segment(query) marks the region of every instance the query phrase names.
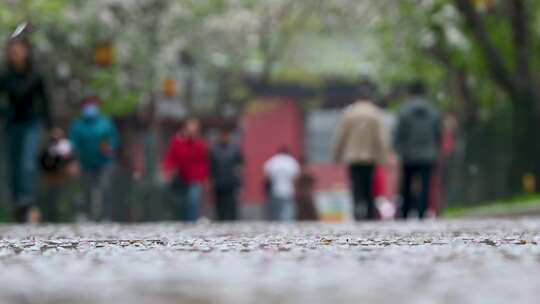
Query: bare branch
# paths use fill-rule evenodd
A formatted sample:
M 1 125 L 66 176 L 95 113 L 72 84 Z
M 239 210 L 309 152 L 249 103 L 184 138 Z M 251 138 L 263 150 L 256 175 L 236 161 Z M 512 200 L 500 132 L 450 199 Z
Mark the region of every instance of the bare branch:
M 516 82 L 509 70 L 505 64 L 502 56 L 490 39 L 486 27 L 477 11 L 476 10 L 471 0 L 454 0 L 456 5 L 456 6 L 464 18 L 467 25 L 478 42 L 486 58 L 488 67 L 494 80 L 509 92 L 516 92 Z
M 439 62 L 447 68 L 451 84 L 450 85 L 451 89 L 457 96 L 456 100 L 462 104 L 460 108 L 463 110 L 459 113 L 459 118 L 466 127 L 470 127 L 476 123 L 478 118 L 479 106 L 472 93 L 469 83 L 467 82 L 468 76 L 467 70 L 462 66 L 453 62 L 450 53 L 448 43 L 445 37 L 443 27 L 434 24 L 430 27 L 436 39 L 436 43 L 425 51 L 435 60 Z

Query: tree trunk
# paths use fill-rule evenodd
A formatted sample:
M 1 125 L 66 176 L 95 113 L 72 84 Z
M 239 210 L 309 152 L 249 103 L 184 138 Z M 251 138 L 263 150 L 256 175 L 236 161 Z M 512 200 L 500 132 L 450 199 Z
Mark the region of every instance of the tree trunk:
M 503 55 L 491 40 L 484 20 L 475 9 L 471 1 L 467 0 L 454 0 L 457 8 L 464 18 L 465 23 L 477 41 L 486 59 L 487 66 L 495 83 L 506 92 L 512 103 L 513 109 L 512 167 L 509 181 L 513 193 L 521 193 L 523 189 L 522 184 L 522 179 L 525 174 L 533 174 L 540 178 L 540 143 L 537 130 L 540 113 L 538 106 L 540 96 L 536 89 L 537 80 L 530 69 L 530 47 L 530 27 L 526 2 L 522 0 L 503 1 L 507 6 L 508 18 L 512 28 L 514 47 L 516 51 L 514 60 L 516 68 L 510 68 L 503 59 Z
M 513 150 L 512 155 L 512 167 L 510 176 L 511 180 L 510 182 L 511 188 L 514 193 L 522 193 L 523 189 L 522 181 L 525 174 L 532 174 L 538 178 L 540 177 L 540 140 L 538 130 L 539 123 L 538 122 L 539 115 L 535 105 L 537 100 L 528 98 L 527 93 L 521 96 L 525 102 L 515 102 L 513 110 L 513 131 L 512 146 Z

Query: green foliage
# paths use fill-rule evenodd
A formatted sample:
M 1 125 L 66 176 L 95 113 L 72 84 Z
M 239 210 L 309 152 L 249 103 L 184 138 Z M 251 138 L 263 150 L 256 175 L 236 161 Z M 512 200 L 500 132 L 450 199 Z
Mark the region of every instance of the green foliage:
M 509 110 L 509 96 L 494 82 L 489 70 L 485 53 L 472 33 L 470 28 L 464 25 L 463 17 L 457 10 L 454 0 L 423 1 L 405 0 L 394 6 L 385 6 L 385 18 L 381 18 L 374 28 L 374 34 L 381 43 L 380 53 L 375 54 L 382 63 L 378 77 L 380 81 L 393 83 L 418 78 L 424 79 L 439 92 L 444 92 L 445 100 L 439 100 L 449 108 L 459 112 L 461 105 L 455 101 L 460 98 L 461 92 L 457 92 L 452 77 L 452 68 L 462 70 L 466 75 L 467 84 L 472 95 L 471 99 L 479 106 L 481 119 L 490 119 L 496 112 Z M 494 46 L 501 55 L 505 64 L 513 71 L 516 64 L 515 60 L 516 56 L 506 3 L 499 0 L 491 10 L 479 14 Z M 526 1 L 530 19 L 529 26 L 537 31 L 540 20 L 537 12 L 531 8 L 539 6 L 535 1 Z M 532 54 L 540 53 L 538 40 L 534 38 Z M 535 67 L 540 60 L 540 56 L 534 56 L 532 61 Z M 445 58 L 437 58 L 434 50 L 444 53 Z
M 128 88 L 119 81 L 117 76 L 118 72 L 114 69 L 102 69 L 93 73 L 93 77 L 90 83 L 90 87 L 93 91 L 98 93 L 103 102 L 102 109 L 106 114 L 113 116 L 123 116 L 132 113 L 136 108 L 142 96 L 134 92 L 130 92 Z
M 195 70 L 207 92 L 220 81 L 217 75 L 224 71 L 230 76 L 227 83 L 232 87 L 230 92 L 242 91 L 242 80 L 247 75 L 264 78 L 264 73 L 275 81 L 298 81 L 315 85 L 329 75 L 339 75 L 355 79 L 362 74 L 374 79 L 384 88 L 418 78 L 425 79 L 438 94 L 434 94 L 442 107 L 459 111 L 460 105 L 449 67 L 465 70 L 474 101 L 479 104 L 485 117 L 504 108 L 505 98 L 500 98 L 501 90 L 491 80 L 484 55 L 456 8 L 454 0 L 390 0 L 368 1 L 343 0 L 327 1 L 301 0 L 296 1 L 284 0 L 186 0 L 178 1 L 156 0 L 122 1 L 97 0 L 93 1 L 71 0 L 21 0 L 0 2 L 0 34 L 6 36 L 20 21 L 29 20 L 33 23 L 33 38 L 41 55 L 48 59 L 43 61 L 52 77 L 59 63 L 68 63 L 74 80 L 89 83 L 91 88 L 118 102 L 110 102 L 110 112 L 119 114 L 127 113 L 141 97 L 160 88 L 160 82 L 165 78 L 183 79 L 185 73 L 178 60 L 180 50 L 189 50 L 195 58 Z M 497 9 L 481 14 L 496 48 L 500 50 L 508 67 L 516 66 L 511 31 L 502 2 L 498 0 Z M 108 71 L 96 70 L 92 65 L 92 53 L 96 43 L 109 38 L 113 42 L 117 56 L 117 65 Z M 526 1 L 535 37 L 540 33 L 540 4 L 535 1 Z M 432 55 L 433 48 L 439 48 L 446 53 L 446 64 Z M 536 69 L 540 67 L 540 56 L 534 56 L 531 65 Z M 540 52 L 540 40 L 533 39 L 534 50 Z
M 462 206 L 452 207 L 444 211 L 443 216 L 445 218 L 456 218 L 485 216 L 505 215 L 509 215 L 515 212 L 518 212 L 524 209 L 537 206 L 540 211 L 540 194 L 533 194 L 531 195 L 526 195 L 518 196 L 508 200 L 500 200 L 489 202 L 485 202 L 473 207 Z
M 67 0 L 20 0 L 16 1 L 4 1 L 0 3 L 0 24 L 8 28 L 13 27 L 24 21 L 51 22 L 56 22 L 63 18 L 64 9 L 66 8 L 69 1 Z

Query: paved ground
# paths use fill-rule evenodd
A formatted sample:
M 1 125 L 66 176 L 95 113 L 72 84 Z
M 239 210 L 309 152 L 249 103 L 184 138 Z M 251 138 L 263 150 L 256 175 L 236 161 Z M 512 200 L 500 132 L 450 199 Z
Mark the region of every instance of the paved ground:
M 130 226 L 106 225 L 24 227 L 20 226 L 0 226 L 0 303 L 198 303 L 491 303 L 537 303 L 540 284 L 540 219 L 494 220 L 415 223 L 388 223 L 328 225 L 319 224 L 277 225 L 250 223 L 235 225 L 219 225 L 201 224 L 193 226 L 167 223 Z

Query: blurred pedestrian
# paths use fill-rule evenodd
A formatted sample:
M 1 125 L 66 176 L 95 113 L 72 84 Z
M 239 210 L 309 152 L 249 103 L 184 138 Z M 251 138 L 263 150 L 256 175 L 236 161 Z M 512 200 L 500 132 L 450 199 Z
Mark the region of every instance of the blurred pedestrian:
M 401 157 L 403 178 L 402 181 L 402 197 L 403 201 L 402 210 L 402 217 L 407 218 L 411 209 L 415 206 L 421 219 L 425 217 L 428 205 L 430 195 L 432 174 L 440 152 L 442 131 L 441 122 L 441 115 L 434 105 L 429 102 L 426 96 L 426 89 L 423 83 L 418 82 L 411 85 L 410 89 L 411 97 L 401 108 L 398 115 L 398 124 L 396 129 L 395 142 L 396 150 Z M 420 189 L 418 199 L 414 200 L 413 189 L 416 178 L 420 178 Z
M 337 129 L 335 156 L 336 161 L 346 163 L 349 168 L 350 183 L 352 187 L 353 200 L 354 204 L 354 215 L 356 220 L 365 219 L 373 220 L 378 217 L 374 201 L 373 189 L 374 171 L 377 164 L 384 161 L 386 152 L 383 135 L 382 114 L 381 110 L 372 103 L 372 90 L 368 88 L 364 88 L 360 93 L 358 101 L 346 108 Z
M 65 133 L 61 128 L 55 128 L 50 132 L 48 140 L 39 158 L 42 178 L 44 187 L 44 196 L 40 203 L 40 209 L 42 216 L 42 220 L 46 222 L 57 222 L 60 220 L 59 215 L 59 208 L 60 200 L 68 189 L 68 184 L 78 176 L 79 172 L 79 167 L 75 157 L 73 147 L 70 141 L 66 138 Z
M 7 153 L 9 169 L 9 187 L 11 191 L 11 198 L 14 205 L 14 217 L 17 222 L 26 222 L 30 211 L 35 207 L 35 190 L 36 166 L 42 128 L 43 124 L 49 129 L 52 125 L 49 107 L 49 100 L 46 93 L 46 86 L 43 77 L 32 60 L 31 44 L 23 37 L 15 36 L 7 42 L 6 55 L 7 62 L 4 71 L 0 72 L 0 94 L 5 93 L 8 101 L 7 112 L 2 114 L 6 119 L 7 143 Z
M 82 174 L 81 178 L 83 193 L 83 200 L 79 207 L 79 220 L 87 220 L 98 221 L 105 219 L 109 219 L 112 215 L 110 203 L 107 199 L 110 184 L 113 172 L 120 141 L 116 127 L 113 121 L 108 117 L 102 114 L 100 110 L 100 99 L 95 96 L 89 96 L 84 99 L 80 116 L 72 123 L 70 134 L 70 139 L 73 145 L 77 157 L 80 163 Z
M 436 213 L 440 214 L 443 210 L 450 202 L 454 202 L 458 200 L 460 191 L 458 182 L 461 178 L 461 171 L 459 167 L 462 145 L 460 135 L 460 127 L 457 119 L 453 113 L 446 113 L 442 120 L 442 142 L 439 162 L 440 172 L 440 180 L 441 200 L 440 204 L 436 206 Z
M 301 221 L 314 221 L 318 220 L 318 215 L 315 206 L 315 185 L 316 181 L 315 177 L 309 169 L 308 165 L 305 159 L 301 159 L 299 163 L 300 165 L 300 172 L 295 181 L 295 191 L 296 213 L 296 220 Z
M 217 219 L 220 221 L 233 221 L 238 219 L 238 194 L 241 184 L 241 171 L 243 163 L 243 157 L 239 145 L 232 140 L 231 135 L 231 131 L 229 127 L 223 126 L 219 132 L 217 143 L 213 145 L 210 153 L 211 167 L 211 177 L 213 188 L 214 198 L 216 206 Z
M 164 193 L 158 184 L 159 174 L 159 161 L 160 157 L 158 141 L 159 137 L 159 123 L 156 113 L 156 100 L 153 93 L 147 103 L 141 104 L 137 111 L 137 127 L 135 131 L 136 136 L 131 139 L 135 142 L 132 145 L 130 156 L 132 160 L 132 173 L 133 181 L 132 206 L 131 217 L 136 220 L 150 221 L 154 221 L 162 219 L 166 217 L 165 211 L 168 200 L 161 197 Z
M 270 199 L 268 203 L 267 216 L 270 221 L 290 221 L 295 218 L 294 193 L 294 183 L 300 172 L 299 164 L 296 160 L 290 153 L 288 147 L 281 147 L 279 152 L 264 163 L 264 171 L 269 183 L 269 187 Z
M 186 121 L 182 130 L 172 138 L 163 161 L 163 178 L 167 181 L 173 182 L 178 191 L 181 195 L 181 201 L 179 203 L 181 208 L 179 216 L 182 220 L 189 221 L 195 221 L 199 218 L 203 195 L 203 187 L 208 178 L 209 172 L 209 150 L 207 142 L 200 134 L 200 123 L 198 119 L 192 118 Z

